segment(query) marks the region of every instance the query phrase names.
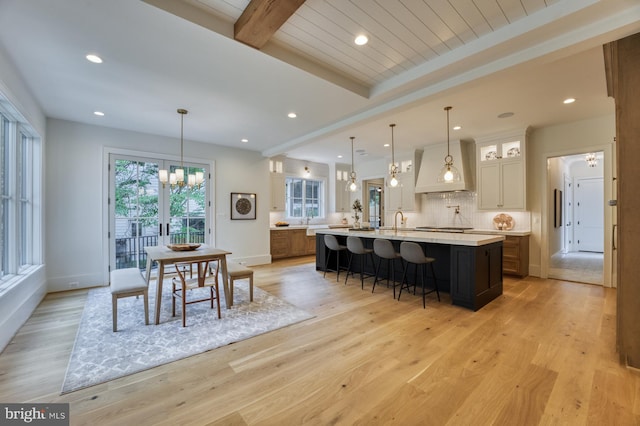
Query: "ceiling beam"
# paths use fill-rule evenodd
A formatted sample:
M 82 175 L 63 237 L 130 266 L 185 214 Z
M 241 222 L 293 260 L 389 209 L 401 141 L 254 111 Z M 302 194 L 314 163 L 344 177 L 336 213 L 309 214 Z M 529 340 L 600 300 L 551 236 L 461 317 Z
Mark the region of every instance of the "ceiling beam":
M 236 40 L 258 49 L 262 48 L 273 35 L 304 2 L 306 0 L 251 0 L 234 26 L 234 36 Z

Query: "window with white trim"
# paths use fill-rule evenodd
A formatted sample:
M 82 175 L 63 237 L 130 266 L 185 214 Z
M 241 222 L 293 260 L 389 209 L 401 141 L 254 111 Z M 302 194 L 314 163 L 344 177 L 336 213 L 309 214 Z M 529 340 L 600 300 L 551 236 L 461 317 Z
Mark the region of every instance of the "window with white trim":
M 286 180 L 286 216 L 289 218 L 297 218 L 299 219 L 324 217 L 324 181 L 318 180 L 288 177 Z
M 41 194 L 41 153 L 40 138 L 17 110 L 0 97 L 0 190 L 0 293 L 12 277 L 25 273 L 33 265 L 41 263 L 41 225 L 39 227 L 41 211 L 39 207 L 41 203 L 33 201 L 36 194 Z

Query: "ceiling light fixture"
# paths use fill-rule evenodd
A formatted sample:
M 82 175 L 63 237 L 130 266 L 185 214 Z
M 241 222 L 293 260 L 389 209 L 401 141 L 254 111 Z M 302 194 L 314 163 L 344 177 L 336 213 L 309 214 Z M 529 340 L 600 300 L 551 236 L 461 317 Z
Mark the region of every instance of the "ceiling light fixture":
M 513 116 L 515 114 L 512 112 L 505 112 L 500 114 L 496 117 L 501 118 L 508 118 Z
M 351 172 L 349 181 L 348 181 L 345 189 L 351 192 L 355 192 L 359 189 L 358 188 L 356 177 L 356 173 L 354 167 L 354 151 L 353 147 L 355 137 L 351 136 L 353 137 L 350 137 L 351 141 L 351 150 L 352 154 L 351 159 L 352 159 L 351 164 Z
M 397 187 L 398 185 L 397 172 L 398 174 L 398 168 L 395 162 L 394 151 L 394 128 L 397 124 L 390 124 L 391 132 L 391 142 L 392 158 L 392 162 L 390 168 L 390 177 L 388 183 L 390 187 Z
M 248 139 L 244 138 L 242 139 L 241 140 L 242 143 L 247 143 L 249 142 Z
M 461 126 L 457 125 L 458 126 L 454 126 L 453 129 L 454 130 L 461 130 L 462 128 Z
M 589 167 L 596 167 L 597 165 L 597 161 L 596 154 L 594 153 L 587 153 L 585 159 Z
M 360 46 L 364 45 L 368 43 L 368 38 L 366 35 L 362 34 L 355 36 L 354 43 L 359 46 Z
M 305 176 L 308 177 L 311 175 L 311 172 L 308 166 L 305 166 L 304 171 Z
M 297 114 L 293 112 L 289 112 L 291 113 L 288 113 L 288 117 L 291 118 L 296 118 L 297 116 Z
M 100 116 L 101 117 L 105 115 L 104 112 L 100 111 L 94 111 L 94 113 L 93 114 L 97 116 Z
M 459 171 L 453 165 L 453 158 L 450 154 L 449 145 L 450 145 L 449 136 L 449 111 L 453 108 L 450 106 L 448 106 L 443 109 L 447 112 L 447 155 L 444 159 L 445 163 L 438 176 L 438 182 L 450 183 L 460 181 L 461 177 Z
M 575 102 L 577 100 L 574 98 L 568 98 L 563 101 L 564 104 L 570 104 Z
M 189 112 L 185 109 L 177 109 L 177 111 L 181 116 L 180 150 L 180 167 L 175 169 L 173 173 L 168 173 L 168 170 L 164 169 L 159 170 L 159 180 L 162 184 L 164 189 L 166 183 L 169 182 L 172 188 L 176 185 L 182 187 L 186 184 L 190 187 L 196 185 L 199 187 L 204 180 L 204 176 L 203 172 L 199 171 L 194 174 L 188 174 L 186 183 L 185 181 L 183 158 L 183 124 L 184 116 Z
M 103 62 L 102 58 L 94 54 L 87 54 L 86 57 L 87 60 L 93 63 L 100 64 Z

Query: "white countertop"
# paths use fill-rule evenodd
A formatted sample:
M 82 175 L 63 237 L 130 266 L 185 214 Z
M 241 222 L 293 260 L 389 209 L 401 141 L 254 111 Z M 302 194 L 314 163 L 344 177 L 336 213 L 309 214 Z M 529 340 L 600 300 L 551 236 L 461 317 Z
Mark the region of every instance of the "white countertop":
M 474 229 L 472 230 L 465 231 L 466 233 L 477 234 L 503 235 L 508 236 L 526 236 L 531 234 L 531 231 L 510 231 L 490 229 Z
M 357 236 L 365 238 L 382 238 L 401 241 L 408 241 L 467 246 L 480 246 L 502 241 L 506 238 L 502 235 L 475 234 L 469 233 L 424 232 L 422 231 L 384 230 L 360 231 L 345 229 L 317 229 L 316 234 L 328 234 L 346 236 Z

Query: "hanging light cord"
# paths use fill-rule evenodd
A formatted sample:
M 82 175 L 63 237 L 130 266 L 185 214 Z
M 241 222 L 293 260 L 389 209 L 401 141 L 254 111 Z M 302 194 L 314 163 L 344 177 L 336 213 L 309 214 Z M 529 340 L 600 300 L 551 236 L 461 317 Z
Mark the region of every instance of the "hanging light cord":
M 448 106 L 444 108 L 446 110 L 447 114 L 447 156 L 444 161 L 448 164 L 452 163 L 452 158 L 450 155 L 449 145 L 450 143 L 449 115 L 449 111 L 453 108 L 450 106 Z
M 188 113 L 189 112 L 185 109 L 178 109 L 177 112 L 182 115 L 181 116 L 181 136 L 180 134 L 181 142 L 181 168 L 184 169 L 183 162 L 183 125 L 184 115 Z
M 392 136 L 391 138 L 392 156 L 392 172 L 395 176 L 396 168 L 394 154 L 394 130 L 395 124 L 390 124 Z
M 355 137 L 350 137 L 351 141 L 351 148 L 352 152 L 351 161 L 351 172 L 352 178 L 355 171 L 354 170 L 354 141 Z

